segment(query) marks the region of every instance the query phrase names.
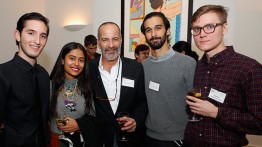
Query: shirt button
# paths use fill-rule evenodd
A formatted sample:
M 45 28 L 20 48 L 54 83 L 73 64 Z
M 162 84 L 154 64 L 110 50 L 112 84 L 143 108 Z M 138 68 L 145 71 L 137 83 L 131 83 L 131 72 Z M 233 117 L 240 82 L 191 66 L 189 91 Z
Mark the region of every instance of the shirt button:
M 204 89 L 207 89 L 209 87 L 204 87 Z
M 199 134 L 200 138 L 202 135 L 203 134 Z
M 207 71 L 208 74 L 211 72 Z
M 214 64 L 217 65 L 217 63 Z

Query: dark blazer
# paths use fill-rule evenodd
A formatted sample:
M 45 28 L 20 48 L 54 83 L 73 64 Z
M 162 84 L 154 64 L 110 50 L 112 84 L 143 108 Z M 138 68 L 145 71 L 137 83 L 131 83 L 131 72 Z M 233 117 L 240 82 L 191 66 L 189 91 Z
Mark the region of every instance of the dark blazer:
M 88 115 L 86 114 L 85 116 L 79 119 L 76 119 L 76 121 L 80 129 L 83 136 L 83 138 L 85 142 L 85 146 L 90 147 L 101 147 L 102 145 L 100 140 L 99 139 L 98 133 L 96 129 L 96 126 L 94 122 L 95 122 L 96 118 L 90 115 Z
M 96 58 L 100 58 L 101 54 L 97 53 L 95 53 L 95 55 L 94 60 Z M 92 60 L 90 56 L 88 54 L 88 60 L 86 61 Z
M 96 112 L 96 116 L 98 121 L 100 138 L 105 145 L 105 147 L 113 147 L 114 135 L 118 136 L 120 132 L 120 128 L 116 120 L 118 112 L 123 111 L 129 112 L 130 117 L 135 119 L 137 126 L 135 131 L 129 134 L 130 140 L 124 143 L 118 141 L 118 147 L 128 147 L 126 146 L 134 147 L 138 147 L 143 146 L 145 133 L 145 121 L 148 111 L 144 83 L 144 72 L 142 64 L 139 63 L 131 59 L 126 58 L 121 56 L 122 64 L 122 70 L 121 77 L 123 83 L 123 78 L 134 80 L 134 88 L 121 85 L 120 98 L 117 110 L 115 114 L 113 112 L 109 101 L 100 100 L 96 98 L 96 94 L 105 98 L 107 98 L 107 95 L 104 86 L 103 87 L 101 76 L 98 67 L 100 58 L 94 59 L 89 62 L 89 71 L 91 86 L 92 90 L 94 94 L 94 101 Z M 100 84 L 96 83 L 100 81 Z

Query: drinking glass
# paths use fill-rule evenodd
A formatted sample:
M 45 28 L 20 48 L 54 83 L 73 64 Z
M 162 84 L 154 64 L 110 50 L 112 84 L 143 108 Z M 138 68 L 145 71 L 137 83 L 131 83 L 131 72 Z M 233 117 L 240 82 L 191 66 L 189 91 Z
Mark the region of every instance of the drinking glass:
M 59 113 L 57 120 L 56 118 L 57 123 L 61 123 L 62 125 L 66 125 L 66 118 L 67 116 L 65 111 L 63 111 L 60 115 Z M 73 142 L 67 137 L 64 135 L 64 131 L 62 129 L 61 132 L 63 134 L 59 135 L 59 140 L 68 142 L 70 144 L 73 146 Z
M 118 140 L 121 141 L 128 141 L 129 139 L 128 135 L 126 131 L 121 131 L 121 133 L 118 137 Z M 119 112 L 118 114 L 118 118 L 125 117 L 129 117 L 129 113 L 127 112 Z M 119 124 L 120 128 L 124 127 L 124 124 L 127 122 L 125 121 L 119 121 Z
M 192 90 L 188 92 L 188 95 L 201 99 L 202 94 L 201 93 L 201 89 L 199 88 L 193 88 Z M 188 120 L 192 122 L 196 122 L 201 120 L 196 116 L 196 115 L 194 112 L 193 114 Z

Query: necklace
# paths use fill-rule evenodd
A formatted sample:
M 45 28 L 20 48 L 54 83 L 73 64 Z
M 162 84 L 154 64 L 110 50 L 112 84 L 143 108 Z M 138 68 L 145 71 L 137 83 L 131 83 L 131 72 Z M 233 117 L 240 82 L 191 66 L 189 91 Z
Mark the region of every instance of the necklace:
M 62 89 L 61 88 L 61 92 L 62 94 L 64 99 L 64 103 L 65 107 L 71 111 L 72 112 L 76 111 L 76 108 L 75 108 L 77 104 L 76 101 L 78 97 L 78 86 L 77 84 L 78 80 L 76 79 L 72 80 L 66 80 Z

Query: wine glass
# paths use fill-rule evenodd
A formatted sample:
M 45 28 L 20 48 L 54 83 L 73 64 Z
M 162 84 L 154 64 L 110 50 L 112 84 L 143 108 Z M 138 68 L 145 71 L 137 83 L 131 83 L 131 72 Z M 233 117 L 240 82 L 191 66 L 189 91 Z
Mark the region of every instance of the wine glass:
M 58 118 L 56 118 L 57 124 L 67 125 L 66 124 L 66 118 L 67 116 L 65 110 L 60 114 L 58 114 Z M 61 131 L 61 135 L 59 135 L 59 140 L 68 142 L 70 144 L 73 146 L 73 142 L 67 137 L 64 135 L 64 131 L 62 129 Z
M 129 139 L 128 135 L 126 131 L 121 131 L 120 135 L 118 136 L 118 140 L 121 141 L 128 141 Z M 129 117 L 129 113 L 127 112 L 119 112 L 118 114 L 118 118 L 127 117 Z M 124 123 L 125 125 L 126 121 L 120 121 L 118 122 L 120 127 L 120 128 L 124 127 Z
M 201 99 L 202 94 L 201 93 L 201 89 L 199 88 L 193 88 L 192 90 L 188 92 L 188 95 Z M 193 114 L 188 120 L 192 122 L 196 122 L 201 120 L 196 116 L 196 115 L 194 112 Z

